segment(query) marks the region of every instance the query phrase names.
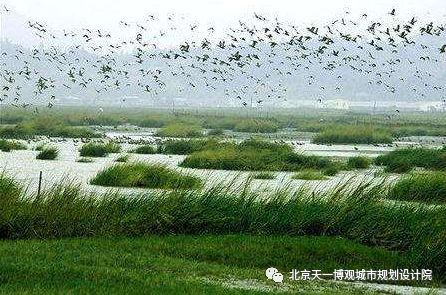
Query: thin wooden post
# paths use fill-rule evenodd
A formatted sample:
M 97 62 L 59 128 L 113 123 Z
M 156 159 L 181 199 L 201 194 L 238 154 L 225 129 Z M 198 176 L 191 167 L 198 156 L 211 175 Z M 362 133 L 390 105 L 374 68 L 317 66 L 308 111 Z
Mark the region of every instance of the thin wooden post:
M 39 180 L 38 185 L 37 198 L 41 197 L 40 196 L 41 191 L 42 177 L 42 171 L 40 171 L 39 174 Z

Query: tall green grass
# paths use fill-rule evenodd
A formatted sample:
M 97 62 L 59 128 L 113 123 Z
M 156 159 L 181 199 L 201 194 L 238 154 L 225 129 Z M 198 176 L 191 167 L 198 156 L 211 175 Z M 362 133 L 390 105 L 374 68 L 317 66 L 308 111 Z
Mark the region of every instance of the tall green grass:
M 392 137 L 390 133 L 384 130 L 371 127 L 359 126 L 347 126 L 343 127 L 337 128 L 332 128 L 325 130 L 318 134 L 313 138 L 313 142 L 319 144 L 335 143 L 338 144 L 369 144 L 388 143 L 392 143 Z
M 410 171 L 413 167 L 418 167 L 435 170 L 446 170 L 446 151 L 439 149 L 417 148 L 405 148 L 392 151 L 384 155 L 380 155 L 375 159 L 375 163 L 378 165 L 386 166 L 385 170 L 389 172 L 403 173 Z
M 186 157 L 180 166 L 192 168 L 234 170 L 248 170 L 291 171 L 295 171 L 307 168 L 318 169 L 325 169 L 337 166 L 337 164 L 328 158 L 298 154 L 294 152 L 290 145 L 250 139 L 239 143 L 227 143 L 219 145 L 211 149 L 205 149 L 201 151 L 195 152 Z
M 279 128 L 278 125 L 273 122 L 268 120 L 250 119 L 251 120 L 245 119 L 247 120 L 241 120 L 235 124 L 234 128 L 233 129 L 238 132 L 261 133 L 270 133 L 277 132 Z
M 213 139 L 202 140 L 192 139 L 186 140 L 168 140 L 164 142 L 159 145 L 157 151 L 163 154 L 176 154 L 183 155 L 190 154 L 193 152 L 201 151 L 207 149 L 213 149 L 217 147 L 226 144 Z
M 132 150 L 131 153 L 142 154 L 155 154 L 156 152 L 156 148 L 150 145 L 141 145 Z
M 116 162 L 124 163 L 129 161 L 130 157 L 130 155 L 126 154 L 122 154 L 124 155 L 120 155 L 115 159 L 115 163 Z
M 281 270 L 288 270 L 291 264 L 295 269 L 317 269 L 329 274 L 335 269 L 384 269 L 409 268 L 411 264 L 406 261 L 405 256 L 383 249 L 368 247 L 342 238 L 236 235 L 152 235 L 141 237 L 74 238 L 66 239 L 0 241 L 0 269 L 2 269 L 2 283 L 0 287 L 0 294 L 72 294 L 74 288 L 76 294 L 95 294 L 120 295 L 124 294 L 181 295 L 209 294 L 216 295 L 245 295 L 249 294 L 264 295 L 279 290 L 286 294 L 333 295 L 382 294 L 347 284 L 335 284 L 329 281 L 296 281 L 282 289 L 273 282 L 265 280 L 264 270 L 272 265 Z M 258 291 L 259 286 L 266 291 Z M 227 286 L 234 283 L 234 288 Z M 237 281 L 242 288 L 238 289 Z
M 263 171 L 265 172 L 259 172 L 252 175 L 253 179 L 254 179 L 271 180 L 276 178 L 276 175 L 274 173 Z
M 123 187 L 140 187 L 149 188 L 172 189 L 178 188 L 185 189 L 191 189 L 200 187 L 203 183 L 199 178 L 188 175 L 184 175 L 163 165 L 142 163 L 135 162 L 133 163 L 120 164 L 105 168 L 96 175 L 90 182 L 91 184 L 104 186 Z
M 213 129 L 208 131 L 207 134 L 209 136 L 222 136 L 224 135 L 224 131 L 225 130 L 221 129 L 217 128 L 219 129 Z
M 101 143 L 87 143 L 82 146 L 79 150 L 81 158 L 82 157 L 104 157 L 108 155 L 110 153 L 116 153 L 120 152 L 121 149 L 119 145 L 114 143 L 109 143 L 105 144 Z
M 0 150 L 4 152 L 8 152 L 12 150 L 22 150 L 26 149 L 26 147 L 25 145 L 21 143 L 16 141 L 12 141 L 1 139 L 0 140 Z
M 398 200 L 414 201 L 430 203 L 441 203 L 446 204 L 446 172 L 425 172 L 423 173 L 415 173 L 407 176 L 397 181 L 390 192 L 389 197 L 390 198 Z
M 176 190 L 165 192 L 149 192 L 143 195 L 128 197 L 109 192 L 103 195 L 89 195 L 81 191 L 79 186 L 71 184 L 61 184 L 43 192 L 39 198 L 25 197 L 10 180 L 2 176 L 0 182 L 1 203 L 5 205 L 0 207 L 0 238 L 6 239 L 27 238 L 47 238 L 109 236 L 142 236 L 148 234 L 237 234 L 309 236 L 339 236 L 364 244 L 399 251 L 408 256 L 413 268 L 432 268 L 436 278 L 446 279 L 446 234 L 446 206 L 425 206 L 418 204 L 382 201 L 387 198 L 388 186 L 376 182 L 360 183 L 353 185 L 340 185 L 330 190 L 314 194 L 304 189 L 293 192 L 280 189 L 265 199 L 245 186 L 216 186 L 202 190 Z
M 298 172 L 292 176 L 292 179 L 307 180 L 326 180 L 327 178 L 324 174 L 319 171 L 307 170 L 303 170 L 305 171 Z
M 190 125 L 182 123 L 172 123 L 162 128 L 157 132 L 157 136 L 166 137 L 173 137 L 184 138 L 199 137 L 203 136 L 203 131 L 201 127 L 196 125 Z
M 365 169 L 370 167 L 371 163 L 371 159 L 363 156 L 357 156 L 353 157 L 350 157 L 347 161 L 347 167 L 351 169 Z
M 59 151 L 57 148 L 53 147 L 45 147 L 37 154 L 36 159 L 43 160 L 54 160 L 58 157 L 59 153 Z
M 42 135 L 54 137 L 85 138 L 102 137 L 102 135 L 92 131 L 88 128 L 67 126 L 63 121 L 49 116 L 40 116 L 32 119 L 25 120 L 14 126 L 0 127 L 0 138 L 29 138 L 38 135 Z

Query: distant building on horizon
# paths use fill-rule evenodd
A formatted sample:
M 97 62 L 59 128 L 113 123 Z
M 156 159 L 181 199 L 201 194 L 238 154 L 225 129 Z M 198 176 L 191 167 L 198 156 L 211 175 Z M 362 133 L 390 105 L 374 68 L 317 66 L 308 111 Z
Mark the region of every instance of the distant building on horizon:
M 330 100 L 326 100 L 321 102 L 320 107 L 322 108 L 335 109 L 342 110 L 346 110 L 350 109 L 350 105 L 348 101 L 344 99 L 334 99 Z

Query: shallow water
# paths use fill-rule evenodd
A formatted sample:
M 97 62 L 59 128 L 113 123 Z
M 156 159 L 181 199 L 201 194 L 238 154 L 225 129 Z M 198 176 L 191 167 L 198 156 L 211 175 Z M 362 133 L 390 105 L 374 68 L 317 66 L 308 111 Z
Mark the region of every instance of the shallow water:
M 84 189 L 96 191 L 107 191 L 111 188 L 89 185 L 89 180 L 95 176 L 97 172 L 110 165 L 114 165 L 114 160 L 118 155 L 113 153 L 104 158 L 95 158 L 93 163 L 80 163 L 75 161 L 79 158 L 78 148 L 82 145 L 78 140 L 47 139 L 51 145 L 56 146 L 60 152 L 59 157 L 55 160 L 39 160 L 35 159 L 38 152 L 33 150 L 40 142 L 33 142 L 28 145 L 29 150 L 5 152 L 0 152 L 0 169 L 24 183 L 32 191 L 37 191 L 39 172 L 43 171 L 43 187 L 49 187 L 60 182 L 76 181 L 83 185 Z M 208 186 L 223 183 L 234 182 L 238 184 L 242 184 L 253 175 L 253 172 L 229 171 L 181 168 L 177 165 L 186 157 L 182 155 L 148 155 L 130 154 L 130 161 L 145 161 L 155 163 L 161 163 L 183 172 L 198 176 L 204 180 Z M 354 176 L 365 179 L 372 179 L 376 169 L 346 172 L 342 172 L 335 176 L 323 181 L 291 180 L 292 172 L 275 172 L 276 178 L 272 180 L 252 180 L 251 187 L 265 192 L 269 192 L 286 187 L 293 189 L 298 189 L 304 185 L 310 188 L 320 190 L 329 188 Z M 306 139 L 289 141 L 285 141 L 290 144 L 298 151 L 307 154 L 342 158 L 358 155 L 364 155 L 373 157 L 395 149 L 397 145 L 320 145 L 312 144 Z M 153 135 L 155 130 L 107 132 L 107 137 L 120 140 L 124 142 L 141 140 L 149 142 L 156 142 L 162 140 Z M 148 189 L 130 188 L 118 189 L 125 193 L 144 192 Z M 135 145 L 122 143 L 123 152 L 133 149 Z M 411 142 L 396 143 L 400 146 L 418 144 Z

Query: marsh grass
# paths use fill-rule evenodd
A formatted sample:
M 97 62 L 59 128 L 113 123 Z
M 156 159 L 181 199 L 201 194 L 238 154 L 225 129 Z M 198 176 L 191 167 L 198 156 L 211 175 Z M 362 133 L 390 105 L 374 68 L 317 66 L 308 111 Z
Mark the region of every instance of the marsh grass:
M 292 147 L 286 144 L 269 142 L 253 139 L 249 139 L 237 144 L 229 142 L 220 144 L 210 149 L 194 152 L 187 156 L 180 165 L 182 167 L 208 169 L 259 171 L 263 170 L 268 171 L 296 171 L 304 169 L 317 169 L 321 170 L 337 166 L 337 164 L 328 158 L 308 155 L 298 154 L 293 151 Z
M 0 260 L 3 281 L 8 283 L 0 284 L 0 292 L 4 294 L 24 293 L 29 294 L 71 294 L 75 288 L 77 294 L 148 294 L 154 295 L 199 294 L 231 295 L 262 294 L 271 294 L 276 290 L 283 291 L 275 283 L 266 281 L 262 270 L 272 265 L 280 269 L 288 269 L 290 264 L 297 269 L 318 269 L 325 273 L 329 273 L 336 269 L 394 269 L 410 265 L 403 255 L 382 249 L 369 247 L 341 238 L 331 237 L 309 237 L 230 235 L 152 235 L 141 237 L 73 238 L 65 239 L 1 241 L 0 252 L 5 253 Z M 282 293 L 314 295 L 339 295 L 376 294 L 361 288 L 356 288 L 349 284 L 335 284 L 330 281 L 314 281 L 310 285 L 307 281 L 290 283 Z M 244 289 L 228 288 L 228 284 L 235 284 L 242 281 Z M 263 291 L 256 291 L 259 285 Z
M 187 140 L 168 140 L 160 144 L 157 149 L 157 153 L 168 154 L 174 154 L 183 155 L 190 154 L 194 152 L 205 150 L 213 149 L 226 144 L 213 139 L 200 140 L 196 139 L 191 139 Z
M 331 128 L 323 131 L 319 133 L 313 138 L 313 142 L 319 144 L 369 144 L 388 143 L 392 143 L 392 137 L 389 132 L 384 130 L 371 127 L 363 126 L 346 126 L 342 127 L 336 128 Z
M 85 127 L 79 127 L 67 126 L 63 121 L 51 116 L 39 116 L 32 119 L 25 119 L 14 126 L 0 127 L 0 138 L 30 138 L 37 135 L 42 135 L 54 137 L 86 138 L 101 137 L 102 135 L 94 132 Z
M 309 170 L 305 170 L 295 173 L 292 177 L 292 179 L 309 180 L 325 180 L 328 178 L 323 173 L 319 171 Z
M 170 169 L 163 165 L 142 163 L 138 162 L 132 162 L 134 163 L 120 164 L 108 167 L 99 172 L 90 182 L 91 184 L 104 186 L 127 187 L 140 187 L 147 188 L 170 189 L 191 189 L 198 188 L 202 185 L 202 181 L 198 178 L 190 175 L 185 175 L 174 170 Z
M 391 172 L 402 173 L 407 172 L 416 167 L 419 167 L 434 170 L 446 170 L 446 151 L 441 149 L 415 148 L 405 148 L 392 151 L 386 154 L 378 156 L 375 160 L 376 165 L 386 166 L 384 171 Z
M 43 123 L 31 125 L 39 125 L 45 128 L 38 133 L 46 133 L 40 135 L 50 135 L 45 129 L 50 129 L 54 126 L 66 126 L 70 127 L 98 125 L 105 126 L 114 126 L 129 124 L 145 127 L 159 128 L 171 124 L 182 124 L 200 126 L 207 129 L 221 129 L 234 130 L 236 126 L 243 126 L 245 121 L 251 122 L 254 120 L 262 123 L 256 123 L 255 129 L 264 122 L 268 124 L 277 125 L 279 129 L 286 128 L 293 128 L 298 131 L 319 132 L 329 129 L 352 128 L 363 127 L 367 128 L 371 126 L 389 133 L 394 137 L 417 135 L 440 136 L 446 136 L 446 120 L 444 114 L 436 114 L 432 113 L 428 116 L 418 113 L 406 113 L 398 115 L 398 120 L 390 120 L 385 118 L 381 112 L 374 115 L 356 112 L 350 110 L 346 112 L 336 110 L 332 111 L 308 109 L 302 109 L 298 112 L 293 109 L 271 109 L 266 112 L 259 112 L 257 118 L 246 118 L 246 110 L 242 111 L 237 108 L 204 108 L 199 110 L 175 112 L 150 108 L 120 108 L 108 107 L 102 114 L 98 115 L 97 111 L 87 107 L 59 107 L 48 110 L 42 110 L 37 114 L 32 114 L 33 120 L 29 119 L 31 115 L 29 111 L 3 106 L 2 111 L 2 124 L 19 124 L 26 135 L 31 134 L 27 131 L 30 121 L 38 121 Z M 12 128 L 13 132 L 18 130 Z
M 233 129 L 235 131 L 239 132 L 260 133 L 273 133 L 278 131 L 279 130 L 279 126 L 273 122 L 269 120 L 251 119 L 247 119 L 243 120 L 239 120 L 235 125 Z
M 255 179 L 267 180 L 271 180 L 276 178 L 276 175 L 274 173 L 266 171 L 262 172 L 254 173 L 252 177 Z
M 114 143 L 105 143 L 107 144 L 99 143 L 87 143 L 82 146 L 79 151 L 80 152 L 80 156 L 85 157 L 105 157 L 110 153 L 116 153 L 120 152 L 121 149 L 119 145 Z
M 130 151 L 131 153 L 142 154 L 155 154 L 157 152 L 155 147 L 154 147 L 150 145 L 141 145 Z
M 58 157 L 59 151 L 57 148 L 53 147 L 45 147 L 37 154 L 36 159 L 43 160 L 54 160 Z
M 183 123 L 173 123 L 165 126 L 158 131 L 156 135 L 158 136 L 165 137 L 189 138 L 195 137 L 199 137 L 203 136 L 203 130 L 200 126 L 196 125 L 191 125 Z
M 41 151 L 48 146 L 47 145 L 46 143 L 41 143 L 37 145 L 37 146 L 33 149 L 37 151 Z
M 122 196 L 115 192 L 109 192 L 102 195 L 94 194 L 89 195 L 81 191 L 80 186 L 66 182 L 44 191 L 38 199 L 31 195 L 26 197 L 12 181 L 2 175 L 0 182 L 1 203 L 0 212 L 0 238 L 4 239 L 118 236 L 136 237 L 151 234 L 221 235 L 226 234 L 252 234 L 260 236 L 282 235 L 291 236 L 339 236 L 370 246 L 376 246 L 403 253 L 411 263 L 410 267 L 432 269 L 436 279 L 446 279 L 446 238 L 444 231 L 446 224 L 446 206 L 435 207 L 418 204 L 382 201 L 387 197 L 388 187 L 375 181 L 358 183 L 353 178 L 354 186 L 343 184 L 315 195 L 308 190 L 302 189 L 297 191 L 277 190 L 267 198 L 262 198 L 246 186 L 215 186 L 200 190 L 178 190 L 159 192 L 153 191 L 130 197 Z
M 367 157 L 361 156 L 356 156 L 354 157 L 350 157 L 347 161 L 347 167 L 351 169 L 366 169 L 370 167 L 371 163 L 371 159 Z
M 12 141 L 8 140 L 0 139 L 0 150 L 4 152 L 8 152 L 12 150 L 25 150 L 26 148 L 26 146 L 25 145 L 21 143 L 16 141 Z
M 446 204 L 446 172 L 423 172 L 421 173 L 415 173 L 408 175 L 403 178 L 398 180 L 390 191 L 389 198 L 398 200 L 411 201 L 430 203 L 441 203 Z
M 218 129 L 212 129 L 207 132 L 207 135 L 210 136 L 223 136 L 224 134 L 224 129 L 216 128 Z
M 0 175 L 0 203 L 3 205 L 8 205 L 8 203 L 11 199 L 15 200 L 19 199 L 22 194 L 23 190 L 21 185 L 16 181 L 14 179 L 7 176 L 6 176 L 3 171 Z
M 128 161 L 130 157 L 130 155 L 126 154 L 122 155 L 119 155 L 115 160 L 115 162 L 128 162 Z

